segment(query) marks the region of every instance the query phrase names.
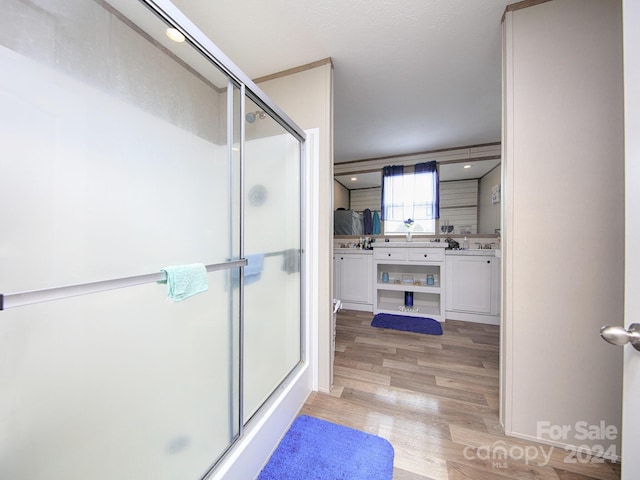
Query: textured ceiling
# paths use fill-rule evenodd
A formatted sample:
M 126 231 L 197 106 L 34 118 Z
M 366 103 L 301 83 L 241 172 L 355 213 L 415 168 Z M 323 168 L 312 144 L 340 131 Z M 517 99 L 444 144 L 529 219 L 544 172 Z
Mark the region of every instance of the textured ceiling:
M 221 49 L 250 77 L 256 78 L 329 57 L 334 62 L 334 157 L 338 162 L 500 141 L 501 96 L 501 17 L 508 0 L 236 0 L 229 2 L 202 0 L 172 0 Z

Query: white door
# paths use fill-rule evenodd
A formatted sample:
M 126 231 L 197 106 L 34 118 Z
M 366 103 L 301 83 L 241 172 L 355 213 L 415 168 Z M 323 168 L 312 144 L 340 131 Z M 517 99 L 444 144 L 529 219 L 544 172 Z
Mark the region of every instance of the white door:
M 640 250 L 636 244 L 640 234 L 640 148 L 640 72 L 640 3 L 635 0 L 623 0 L 623 6 L 625 109 L 625 274 L 625 324 L 628 329 L 633 324 L 640 324 Z M 622 425 L 622 480 L 637 480 L 640 470 L 640 457 L 637 453 L 640 449 L 640 411 L 637 400 L 640 399 L 640 352 L 629 343 L 624 346 Z M 623 332 L 614 330 L 612 334 L 618 333 L 618 343 L 624 341 Z
M 636 242 L 640 236 L 640 161 L 640 29 L 640 3 L 636 0 L 624 0 L 623 4 L 625 103 L 625 142 L 626 222 L 625 325 L 640 322 L 640 250 Z M 637 479 L 640 471 L 640 410 L 637 403 L 640 398 L 640 351 L 635 350 L 631 345 L 626 345 L 624 355 L 622 450 L 622 480 Z

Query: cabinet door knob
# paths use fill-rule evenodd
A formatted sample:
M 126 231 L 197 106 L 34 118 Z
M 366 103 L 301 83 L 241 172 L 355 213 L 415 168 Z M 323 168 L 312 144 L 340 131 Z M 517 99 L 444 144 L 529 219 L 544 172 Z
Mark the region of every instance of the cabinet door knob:
M 343 257 L 341 257 L 341 260 L 343 260 Z
M 487 260 L 487 263 L 489 264 L 492 262 L 489 260 Z
M 389 252 L 388 254 L 389 258 L 391 255 Z
M 426 254 L 424 254 L 425 259 L 428 255 Z

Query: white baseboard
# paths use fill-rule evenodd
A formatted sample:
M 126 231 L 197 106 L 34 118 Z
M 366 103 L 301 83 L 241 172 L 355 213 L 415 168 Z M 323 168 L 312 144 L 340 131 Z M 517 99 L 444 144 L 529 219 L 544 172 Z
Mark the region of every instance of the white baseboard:
M 478 314 L 457 312 L 458 311 L 451 311 L 447 310 L 445 313 L 445 318 L 448 320 L 457 320 L 464 321 L 487 324 L 496 325 L 500 325 L 500 316 Z
M 351 310 L 369 312 L 373 312 L 373 305 L 371 304 L 367 304 L 351 303 L 342 301 L 342 308 L 347 310 Z

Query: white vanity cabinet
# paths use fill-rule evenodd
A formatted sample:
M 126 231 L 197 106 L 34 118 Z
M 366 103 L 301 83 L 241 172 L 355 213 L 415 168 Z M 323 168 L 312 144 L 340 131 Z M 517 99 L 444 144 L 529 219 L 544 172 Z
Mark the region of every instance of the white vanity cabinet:
M 374 262 L 373 301 L 374 313 L 388 313 L 408 316 L 429 317 L 441 322 L 445 320 L 445 273 L 444 268 L 445 262 L 444 245 L 438 246 L 429 243 L 421 245 L 417 242 L 400 246 L 387 245 L 380 247 L 374 247 Z M 405 292 L 409 292 L 412 296 L 412 305 L 407 305 L 405 299 Z
M 500 306 L 500 259 L 495 256 L 495 251 L 491 250 L 483 251 L 476 251 L 448 252 L 446 256 L 447 286 L 446 293 L 446 315 L 448 319 L 457 320 L 473 321 L 482 323 L 499 324 Z
M 341 300 L 345 309 L 364 311 L 372 312 L 373 295 L 371 286 L 371 282 L 373 267 L 373 256 L 371 251 L 341 251 L 341 249 L 334 249 L 333 261 L 334 275 L 334 298 Z

